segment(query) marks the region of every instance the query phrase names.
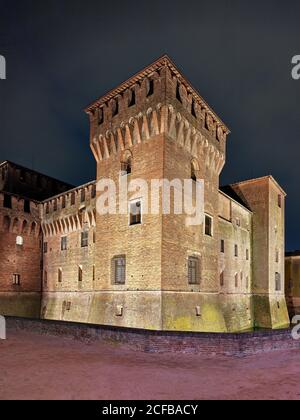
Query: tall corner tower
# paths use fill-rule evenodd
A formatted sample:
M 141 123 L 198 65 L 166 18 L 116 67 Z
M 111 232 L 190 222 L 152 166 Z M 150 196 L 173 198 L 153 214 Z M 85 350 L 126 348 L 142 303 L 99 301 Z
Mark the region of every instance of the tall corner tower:
M 271 175 L 264 177 L 243 182 L 234 185 L 233 188 L 239 196 L 243 198 L 249 205 L 253 213 L 253 278 L 252 291 L 254 322 L 254 326 L 258 328 L 268 328 L 275 329 L 289 326 L 290 323 L 285 296 L 285 204 L 286 194 Z
M 193 178 L 205 180 L 205 212 L 207 216 L 207 225 L 189 226 L 185 223 L 186 214 L 164 214 L 162 208 L 154 212 L 150 205 L 150 198 L 142 188 L 128 196 L 128 209 L 137 202 L 142 209 L 138 219 L 131 219 L 131 214 L 97 214 L 96 253 L 96 288 L 90 322 L 128 327 L 161 330 L 226 331 L 226 327 L 218 300 L 219 286 L 219 269 L 218 265 L 219 245 L 218 217 L 219 176 L 225 163 L 226 139 L 229 130 L 182 75 L 168 57 L 164 56 L 85 109 L 90 118 L 90 145 L 97 163 L 97 181 L 108 179 L 113 181 L 116 186 L 117 204 L 121 202 L 119 188 L 125 180 L 128 186 L 138 180 L 144 180 L 150 192 L 153 180 L 182 181 Z

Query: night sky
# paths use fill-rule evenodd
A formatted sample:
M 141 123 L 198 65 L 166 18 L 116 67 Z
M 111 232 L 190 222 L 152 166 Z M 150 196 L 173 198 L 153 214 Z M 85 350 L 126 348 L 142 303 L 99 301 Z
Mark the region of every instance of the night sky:
M 272 174 L 287 192 L 287 250 L 300 249 L 300 199 L 299 195 L 300 163 L 300 82 L 291 78 L 291 58 L 300 53 L 300 1 L 258 1 L 168 0 L 60 1 L 0 0 L 0 53 L 7 59 L 7 80 L 0 80 L 0 161 L 7 159 L 77 185 L 95 178 L 95 162 L 89 148 L 88 118 L 83 111 L 84 107 L 165 53 L 169 55 L 203 97 L 230 128 L 232 132 L 228 139 L 227 162 L 222 175 L 221 183 L 226 184 L 256 177 Z

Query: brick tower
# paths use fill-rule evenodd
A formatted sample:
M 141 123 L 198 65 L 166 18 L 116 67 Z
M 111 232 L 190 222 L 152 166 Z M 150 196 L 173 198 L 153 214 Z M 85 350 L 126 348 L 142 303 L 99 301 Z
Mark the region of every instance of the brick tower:
M 225 162 L 226 138 L 229 130 L 180 73 L 168 57 L 164 56 L 160 59 L 91 105 L 86 110 L 90 117 L 90 144 L 97 163 L 97 182 L 103 178 L 111 178 L 118 185 L 120 181 L 120 171 L 125 170 L 128 183 L 137 179 L 146 180 L 149 186 L 153 179 L 181 180 L 193 178 L 203 179 L 205 183 L 205 203 L 206 223 L 202 226 L 186 226 L 185 215 L 164 215 L 161 210 L 156 214 L 144 214 L 145 198 L 141 192 L 129 204 L 129 208 L 137 202 L 142 209 L 140 219 L 131 221 L 128 214 L 115 214 L 97 215 L 95 256 L 96 276 L 92 308 L 89 321 L 102 324 L 151 329 L 168 330 L 227 331 L 219 299 L 219 247 L 220 241 L 218 223 L 219 201 L 219 176 Z

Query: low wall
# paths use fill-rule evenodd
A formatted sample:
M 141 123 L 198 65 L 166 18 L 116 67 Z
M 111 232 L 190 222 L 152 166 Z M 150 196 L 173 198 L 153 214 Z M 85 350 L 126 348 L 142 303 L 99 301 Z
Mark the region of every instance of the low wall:
M 293 340 L 290 329 L 282 330 L 264 331 L 234 334 L 189 333 L 169 332 L 160 332 L 119 328 L 53 321 L 36 320 L 7 317 L 7 335 L 9 340 L 9 333 L 15 331 L 29 331 L 37 334 L 71 338 L 88 342 L 98 341 L 107 342 L 113 344 L 121 344 L 132 349 L 140 351 L 158 353 L 190 353 L 211 356 L 219 355 L 226 356 L 243 356 L 279 350 L 300 349 L 300 340 Z

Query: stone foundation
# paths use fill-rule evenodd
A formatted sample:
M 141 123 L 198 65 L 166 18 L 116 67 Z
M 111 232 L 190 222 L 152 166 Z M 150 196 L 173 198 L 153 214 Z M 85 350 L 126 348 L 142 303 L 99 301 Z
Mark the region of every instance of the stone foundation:
M 88 325 L 55 321 L 46 321 L 15 318 L 9 317 L 7 320 L 7 335 L 8 339 L 11 332 L 18 330 L 53 336 L 76 339 L 86 341 L 103 341 L 115 345 L 122 345 L 138 351 L 157 353 L 189 353 L 207 356 L 244 356 L 280 350 L 300 349 L 300 341 L 293 340 L 290 329 L 271 331 L 252 332 L 239 334 L 187 333 L 171 332 L 157 332 L 151 331 Z

